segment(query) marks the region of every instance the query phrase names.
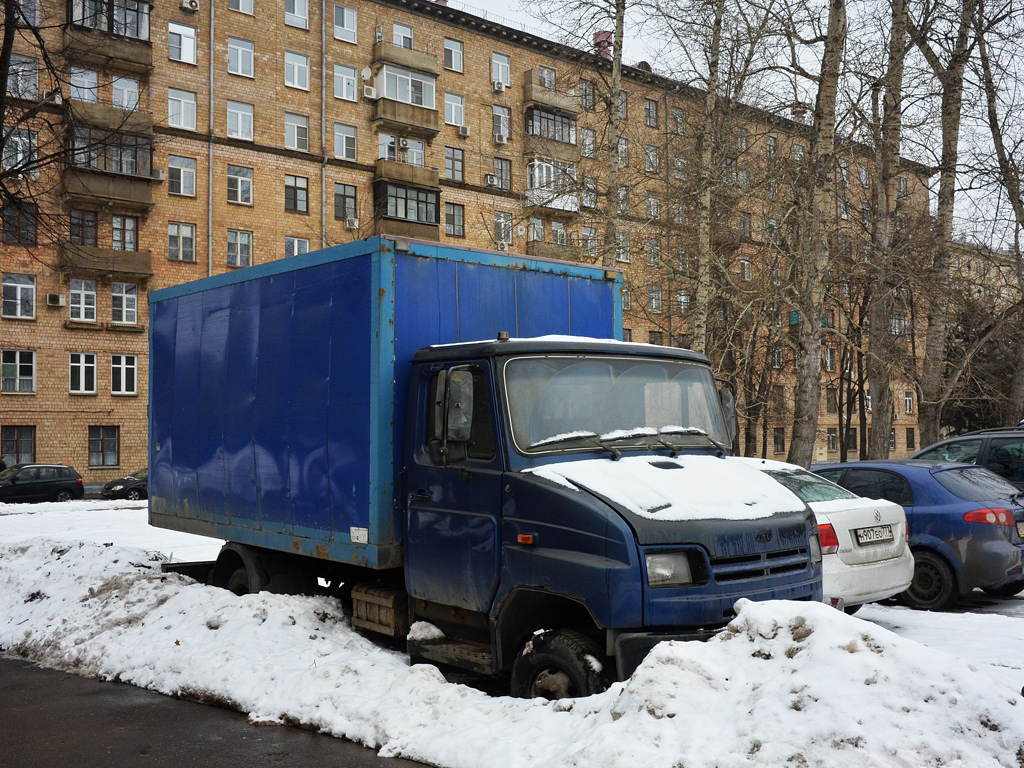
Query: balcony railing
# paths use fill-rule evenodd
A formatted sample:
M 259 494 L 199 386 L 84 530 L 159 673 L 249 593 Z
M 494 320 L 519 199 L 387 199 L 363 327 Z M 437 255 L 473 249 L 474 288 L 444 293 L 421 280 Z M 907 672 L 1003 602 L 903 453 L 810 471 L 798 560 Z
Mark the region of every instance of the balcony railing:
M 439 70 L 438 60 L 435 54 L 404 47 L 385 41 L 379 41 L 374 45 L 373 56 L 374 63 L 381 62 L 388 62 L 401 67 L 431 74 L 437 77 Z
M 534 70 L 530 69 L 524 73 L 524 99 L 527 104 L 533 104 L 545 106 L 567 114 L 576 115 L 579 111 L 579 105 L 578 100 L 574 94 L 560 92 L 552 88 L 548 88 L 540 83 Z
M 86 273 L 101 275 L 121 275 L 143 280 L 153 277 L 152 251 L 126 251 L 109 248 L 93 247 L 70 244 L 63 244 L 60 259 L 62 267 L 77 274 Z
M 431 139 L 440 132 L 438 110 L 385 98 L 381 98 L 376 101 L 374 116 L 374 121 L 379 123 L 382 129 L 408 135 Z
M 439 168 L 423 166 L 384 158 L 379 158 L 376 162 L 374 180 L 383 180 L 420 187 L 439 189 Z
M 151 43 L 147 40 L 113 35 L 104 30 L 94 29 L 77 25 L 70 25 L 64 28 L 64 55 L 71 61 L 101 67 L 112 65 L 119 70 L 143 74 L 149 72 L 153 66 L 153 53 Z

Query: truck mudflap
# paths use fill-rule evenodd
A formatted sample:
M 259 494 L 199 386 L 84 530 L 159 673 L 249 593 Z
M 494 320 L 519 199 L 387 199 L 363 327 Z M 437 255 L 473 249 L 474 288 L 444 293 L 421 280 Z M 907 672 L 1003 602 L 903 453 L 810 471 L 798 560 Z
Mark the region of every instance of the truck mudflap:
M 663 641 L 706 641 L 721 632 L 724 627 L 713 629 L 701 629 L 685 632 L 631 632 L 618 634 L 614 641 L 617 679 L 626 680 L 635 670 L 654 646 Z

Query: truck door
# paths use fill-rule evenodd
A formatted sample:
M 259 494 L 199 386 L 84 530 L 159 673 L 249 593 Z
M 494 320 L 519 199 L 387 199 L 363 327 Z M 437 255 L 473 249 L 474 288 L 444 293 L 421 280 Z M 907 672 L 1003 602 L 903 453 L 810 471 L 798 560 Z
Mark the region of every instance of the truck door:
M 458 365 L 417 377 L 414 384 L 418 388 L 415 444 L 409 448 L 405 487 L 406 519 L 405 573 L 407 591 L 411 597 L 479 612 L 488 612 L 497 587 L 498 573 L 502 463 L 496 439 L 494 390 L 486 364 Z

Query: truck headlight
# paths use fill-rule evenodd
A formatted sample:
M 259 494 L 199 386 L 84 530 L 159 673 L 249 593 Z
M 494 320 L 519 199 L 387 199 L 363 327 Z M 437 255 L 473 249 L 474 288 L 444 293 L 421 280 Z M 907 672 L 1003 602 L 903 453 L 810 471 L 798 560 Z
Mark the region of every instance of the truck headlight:
M 688 556 L 686 552 L 663 552 L 645 554 L 648 583 L 651 588 L 674 586 L 682 586 L 692 584 L 693 580 Z

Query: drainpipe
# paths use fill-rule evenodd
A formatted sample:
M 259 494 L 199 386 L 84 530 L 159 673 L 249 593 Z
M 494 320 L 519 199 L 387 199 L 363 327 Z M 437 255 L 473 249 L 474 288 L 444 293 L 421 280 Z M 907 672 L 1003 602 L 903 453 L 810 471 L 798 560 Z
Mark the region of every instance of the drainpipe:
M 212 276 L 214 268 L 213 261 L 213 181 L 214 129 L 214 52 L 215 35 L 214 24 L 215 4 L 212 0 L 208 3 L 209 9 L 209 34 L 208 51 L 209 71 L 208 75 L 209 85 L 208 134 L 208 177 L 207 200 L 207 236 L 208 276 Z
M 321 150 L 321 212 L 320 216 L 321 230 L 321 247 L 327 247 L 326 228 L 327 191 L 326 184 L 327 148 L 326 119 L 326 94 L 328 75 L 326 68 L 326 31 L 327 27 L 326 12 L 326 0 L 321 0 Z

